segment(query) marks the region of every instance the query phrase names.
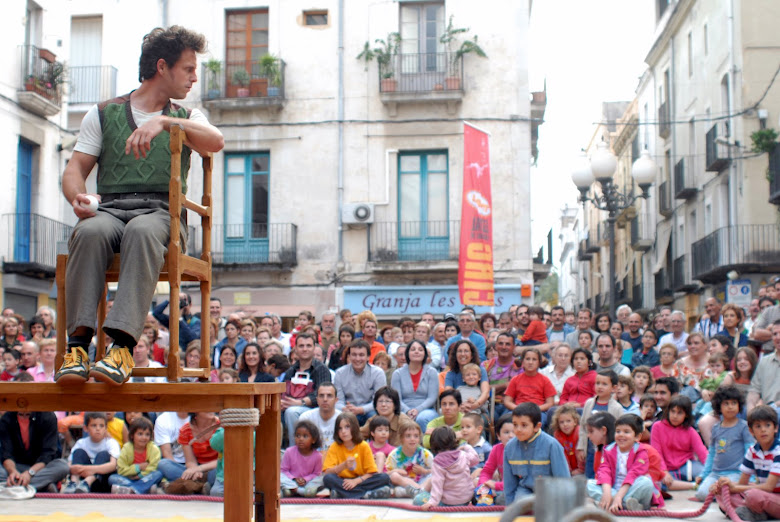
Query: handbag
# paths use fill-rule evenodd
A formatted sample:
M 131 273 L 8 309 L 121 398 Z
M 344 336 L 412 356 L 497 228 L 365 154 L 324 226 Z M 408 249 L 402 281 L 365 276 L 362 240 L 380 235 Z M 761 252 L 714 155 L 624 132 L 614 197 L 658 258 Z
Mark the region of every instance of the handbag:
M 294 399 L 302 399 L 314 392 L 314 383 L 308 372 L 299 372 L 301 371 L 295 373 L 291 380 L 286 382 L 286 390 L 283 396 Z

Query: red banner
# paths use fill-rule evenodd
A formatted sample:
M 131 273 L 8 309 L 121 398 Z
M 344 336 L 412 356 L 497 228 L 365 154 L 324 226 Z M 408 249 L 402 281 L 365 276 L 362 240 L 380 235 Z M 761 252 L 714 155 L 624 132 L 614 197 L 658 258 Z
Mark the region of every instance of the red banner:
M 492 242 L 492 204 L 488 140 L 488 134 L 464 122 L 464 168 L 458 280 L 460 299 L 464 305 L 494 306 L 493 247 Z

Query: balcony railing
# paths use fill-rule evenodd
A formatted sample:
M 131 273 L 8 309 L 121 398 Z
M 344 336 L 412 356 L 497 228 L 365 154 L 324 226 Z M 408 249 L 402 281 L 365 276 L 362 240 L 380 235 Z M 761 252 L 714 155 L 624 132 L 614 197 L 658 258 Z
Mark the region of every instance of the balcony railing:
M 693 243 L 692 247 L 693 269 L 693 278 L 706 283 L 715 283 L 724 281 L 728 272 L 732 270 L 742 273 L 752 272 L 771 273 L 780 271 L 780 230 L 775 223 L 765 225 L 741 225 L 724 227 Z
M 671 287 L 671 278 L 666 268 L 663 268 L 654 275 L 655 287 L 655 297 L 657 301 L 666 298 L 673 297 L 673 291 Z
M 769 178 L 769 194 L 770 192 L 769 203 L 776 205 L 780 205 L 780 146 L 775 146 L 774 150 L 769 155 L 769 168 L 767 174 Z
M 43 116 L 50 116 L 60 112 L 62 87 L 66 80 L 66 70 L 64 64 L 55 60 L 53 55 L 50 51 L 31 45 L 23 45 L 19 47 L 21 70 L 21 84 L 19 88 L 19 95 L 20 103 L 27 108 Z
M 289 223 L 251 223 L 253 224 L 216 225 L 212 227 L 212 257 L 214 265 L 279 265 L 286 267 L 297 265 L 297 225 Z M 202 249 L 201 240 L 202 236 L 200 227 L 190 227 L 188 242 L 187 253 L 196 257 L 200 256 Z
M 71 234 L 73 227 L 47 217 L 33 213 L 16 213 L 3 215 L 3 224 L 7 234 L 7 247 L 5 259 L 5 263 L 16 263 L 27 266 L 26 270 L 47 272 L 47 275 L 53 276 L 56 265 L 56 256 L 60 246 L 64 252 L 67 247 L 67 242 Z
M 715 123 L 706 134 L 706 171 L 720 172 L 730 165 L 730 160 L 729 147 L 727 143 L 718 143 L 719 133 L 719 124 L 724 131 L 722 137 L 728 138 L 728 133 L 726 123 Z
M 640 216 L 638 215 L 631 219 L 630 229 L 631 233 L 631 246 L 632 250 L 646 252 L 652 247 L 653 239 L 646 237 L 642 226 L 643 220 L 640 221 Z
M 658 197 L 659 213 L 667 217 L 671 215 L 673 211 L 670 182 L 668 181 L 664 181 L 659 185 L 658 192 Z
M 674 185 L 675 199 L 681 199 L 686 200 L 696 195 L 697 190 L 693 181 L 694 175 L 694 171 L 690 164 L 692 163 L 691 158 L 681 158 L 674 167 Z M 688 171 L 686 174 L 686 164 L 688 164 Z
M 115 67 L 106 65 L 96 65 L 92 66 L 73 66 L 69 68 L 69 95 L 68 100 L 70 104 L 93 104 L 116 97 L 117 93 L 117 70 Z
M 462 57 L 458 57 L 453 53 L 403 53 L 395 56 L 389 65 L 379 67 L 380 93 L 389 93 L 393 92 L 406 93 L 426 93 L 444 91 L 463 91 L 463 78 Z
M 585 240 L 586 252 L 591 253 L 599 253 L 601 248 L 597 241 L 592 238 L 590 232 Z M 596 235 L 598 234 L 593 234 Z
M 658 128 L 659 136 L 664 139 L 669 137 L 671 132 L 669 102 L 668 101 L 661 104 L 658 109 Z
M 409 262 L 457 260 L 459 255 L 460 221 L 404 221 L 400 222 L 376 222 L 368 227 L 368 249 L 370 262 Z
M 592 253 L 588 250 L 587 245 L 587 241 L 588 240 L 584 239 L 579 242 L 578 256 L 578 260 L 583 261 L 588 261 L 592 259 Z
M 285 61 L 276 58 L 275 64 L 278 74 L 269 71 L 261 66 L 259 61 L 220 62 L 219 71 L 208 69 L 204 63 L 200 79 L 202 83 L 202 100 L 207 101 L 226 99 L 258 98 L 277 102 L 284 99 L 285 83 Z

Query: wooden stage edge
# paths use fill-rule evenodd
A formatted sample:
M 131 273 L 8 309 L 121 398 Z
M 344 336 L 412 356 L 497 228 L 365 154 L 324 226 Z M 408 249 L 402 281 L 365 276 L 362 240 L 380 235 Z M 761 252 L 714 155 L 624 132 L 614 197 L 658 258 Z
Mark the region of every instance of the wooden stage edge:
M 225 488 L 224 520 L 232 522 L 249 522 L 253 514 L 255 522 L 280 522 L 279 506 L 281 427 L 281 415 L 280 398 L 286 387 L 285 383 L 263 383 L 259 384 L 237 383 L 127 383 L 117 387 L 102 383 L 87 383 L 76 386 L 64 386 L 53 383 L 1 383 L 0 388 L 0 411 L 158 411 L 218 412 L 226 408 L 260 409 L 260 422 L 257 428 L 250 426 L 225 426 L 224 481 Z M 252 456 L 252 435 L 255 443 L 254 460 Z

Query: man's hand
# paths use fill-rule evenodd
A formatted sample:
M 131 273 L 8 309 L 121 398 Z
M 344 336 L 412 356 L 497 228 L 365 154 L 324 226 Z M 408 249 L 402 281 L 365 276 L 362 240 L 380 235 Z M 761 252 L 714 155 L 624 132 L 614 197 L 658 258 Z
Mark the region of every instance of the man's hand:
M 85 465 L 81 465 L 75 464 L 77 465 L 71 465 L 70 468 L 70 473 L 74 475 L 80 475 L 84 471 Z
M 166 130 L 166 117 L 159 115 L 154 117 L 135 130 L 126 141 L 125 154 L 128 155 L 132 152 L 135 158 L 139 160 L 142 155 L 145 159 L 147 153 L 151 147 L 151 141 L 164 130 Z
M 92 194 L 80 193 L 76 195 L 76 196 L 72 202 L 71 202 L 74 213 L 79 219 L 84 219 L 96 216 L 96 213 L 92 211 L 81 205 L 81 203 L 87 206 L 90 202 L 86 195 L 90 195 L 94 197 L 101 203 L 101 196 L 97 194 Z
M 7 481 L 7 485 L 10 487 L 16 486 L 21 484 L 21 474 L 17 471 L 19 470 L 15 470 L 15 471 L 9 474 L 8 473 Z
M 286 409 L 295 406 L 303 406 L 303 399 L 295 399 L 288 397 L 282 397 L 280 402 L 283 409 Z

